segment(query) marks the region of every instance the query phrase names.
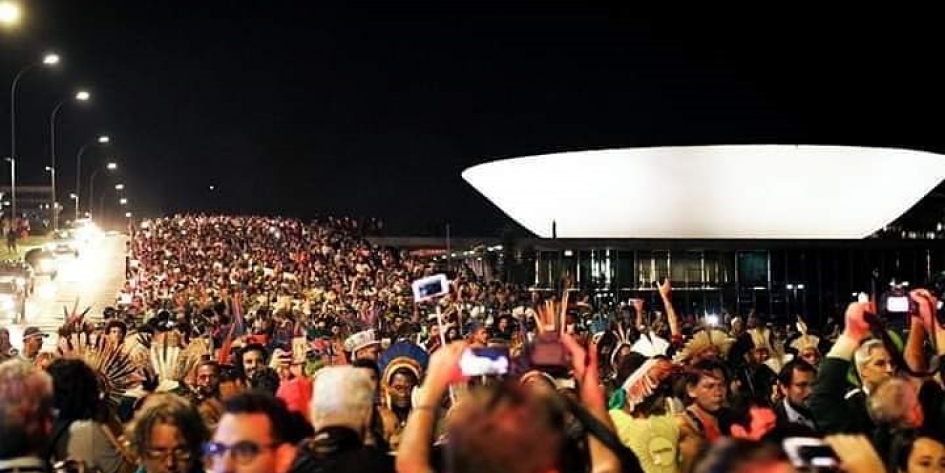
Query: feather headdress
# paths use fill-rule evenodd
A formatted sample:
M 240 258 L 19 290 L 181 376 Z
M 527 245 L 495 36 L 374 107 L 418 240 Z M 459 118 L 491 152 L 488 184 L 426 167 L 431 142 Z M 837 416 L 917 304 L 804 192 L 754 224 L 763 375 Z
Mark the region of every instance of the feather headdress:
M 819 337 L 808 334 L 808 328 L 802 318 L 798 317 L 798 320 L 796 326 L 801 336 L 797 338 L 789 345 L 799 353 L 800 353 L 808 349 L 814 349 L 819 351 L 819 344 L 820 342 Z
M 406 369 L 413 373 L 416 377 L 418 382 L 422 381 L 422 377 L 429 360 L 429 355 L 422 347 L 408 342 L 398 342 L 390 346 L 380 357 L 378 364 L 381 371 L 381 391 L 387 406 L 391 406 L 389 387 L 393 379 L 394 374 L 401 369 Z
M 771 331 L 766 327 L 756 327 L 747 331 L 755 349 L 764 349 L 769 351 L 769 357 L 763 362 L 777 374 L 786 362 L 789 362 L 792 357 L 784 354 L 782 350 L 777 349 L 771 342 Z
M 66 337 L 59 338 L 58 348 L 60 355 L 64 358 L 81 359 L 97 373 L 105 398 L 116 404 L 120 403 L 120 398 L 135 385 L 144 379 L 138 372 L 138 368 L 126 351 L 119 345 L 108 343 L 104 337 L 83 333 L 74 333 Z
M 180 334 L 174 332 L 169 332 L 156 337 L 152 342 L 150 349 L 150 356 L 151 366 L 155 374 L 159 376 L 160 383 L 155 392 L 168 392 L 177 389 L 196 366 L 203 357 L 209 355 L 209 344 L 203 339 L 194 339 L 185 347 L 181 346 Z
M 71 311 L 65 306 L 63 306 L 63 311 L 65 323 L 59 332 L 65 331 L 68 332 L 79 332 L 84 326 L 84 321 L 85 317 L 91 309 L 91 306 L 85 308 L 82 312 L 78 312 L 79 303 L 79 299 L 77 296 Z
M 657 356 L 665 356 L 671 344 L 666 340 L 658 336 L 653 330 L 648 333 L 642 333 L 639 339 L 632 345 L 632 351 L 633 351 L 649 358 Z
M 718 329 L 706 329 L 695 333 L 674 358 L 674 362 L 679 363 L 685 363 L 711 349 L 717 349 L 721 358 L 726 358 L 728 353 L 735 341 L 728 333 Z
M 152 334 L 147 332 L 139 332 L 127 335 L 124 342 L 128 354 L 134 364 L 141 369 L 147 369 L 151 367 L 150 352 L 152 338 Z
M 674 365 L 668 359 L 662 358 L 654 358 L 646 361 L 630 376 L 627 379 L 621 387 L 625 393 L 625 400 L 626 406 L 630 412 L 638 405 L 654 394 L 661 383 L 671 375 L 674 369 Z

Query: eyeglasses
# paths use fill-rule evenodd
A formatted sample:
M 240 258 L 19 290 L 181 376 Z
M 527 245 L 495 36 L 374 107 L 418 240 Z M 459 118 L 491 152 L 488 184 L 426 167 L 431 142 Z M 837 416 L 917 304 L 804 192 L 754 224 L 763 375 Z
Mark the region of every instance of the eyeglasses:
M 231 445 L 215 442 L 209 442 L 204 445 L 204 456 L 208 459 L 215 459 L 223 456 L 228 452 L 230 452 L 235 461 L 240 464 L 247 464 L 251 462 L 265 449 L 272 449 L 278 446 L 278 444 L 261 445 L 250 441 L 241 441 Z
M 188 449 L 180 448 L 176 448 L 171 450 L 157 449 L 146 449 L 144 455 L 148 460 L 159 461 L 166 461 L 169 457 L 173 457 L 177 461 L 186 461 L 191 459 L 193 453 Z

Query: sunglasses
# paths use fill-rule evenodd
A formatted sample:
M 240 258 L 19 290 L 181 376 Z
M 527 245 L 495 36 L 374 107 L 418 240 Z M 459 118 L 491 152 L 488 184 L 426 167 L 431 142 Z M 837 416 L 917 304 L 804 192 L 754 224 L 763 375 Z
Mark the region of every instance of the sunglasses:
M 223 456 L 229 451 L 236 463 L 245 465 L 252 462 L 262 451 L 276 448 L 280 444 L 274 444 L 263 445 L 248 441 L 242 441 L 229 445 L 218 442 L 209 442 L 205 444 L 203 449 L 205 458 L 212 460 Z

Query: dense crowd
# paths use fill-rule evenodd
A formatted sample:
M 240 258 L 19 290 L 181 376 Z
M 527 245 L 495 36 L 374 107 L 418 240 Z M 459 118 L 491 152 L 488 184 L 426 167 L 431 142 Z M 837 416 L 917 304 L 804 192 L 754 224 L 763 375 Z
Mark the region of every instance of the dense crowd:
M 431 261 L 397 249 L 375 247 L 365 239 L 366 226 L 354 220 L 329 218 L 307 223 L 283 218 L 179 216 L 140 222 L 130 232 L 127 285 L 99 323 L 77 305 L 67 315 L 58 346 L 46 347 L 41 330 L 26 328 L 22 353 L 12 353 L 7 331 L 0 332 L 0 386 L 0 471 L 190 472 L 203 470 L 253 472 L 635 472 L 660 473 L 839 470 L 856 473 L 945 471 L 945 395 L 937 365 L 945 340 L 936 293 L 921 288 L 908 293 L 910 311 L 894 324 L 869 294 L 847 308 L 842 326 L 827 333 L 808 327 L 803 318 L 777 327 L 752 313 L 719 321 L 681 320 L 674 307 L 671 281 L 659 282 L 659 303 L 649 306 L 637 298 L 605 311 L 563 280 L 558 294 L 540 294 L 511 284 L 479 281 L 470 271 L 451 271 L 448 294 L 416 302 L 410 283 L 444 270 Z

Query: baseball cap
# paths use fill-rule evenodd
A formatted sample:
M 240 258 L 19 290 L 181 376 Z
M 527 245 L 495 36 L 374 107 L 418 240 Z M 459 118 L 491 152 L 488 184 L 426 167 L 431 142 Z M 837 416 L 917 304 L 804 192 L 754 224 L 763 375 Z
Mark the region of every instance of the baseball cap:
M 48 334 L 43 333 L 39 328 L 34 326 L 30 326 L 25 329 L 23 333 L 23 340 L 30 338 L 36 337 L 40 337 L 44 338 L 48 337 Z

